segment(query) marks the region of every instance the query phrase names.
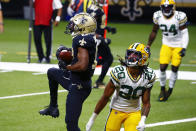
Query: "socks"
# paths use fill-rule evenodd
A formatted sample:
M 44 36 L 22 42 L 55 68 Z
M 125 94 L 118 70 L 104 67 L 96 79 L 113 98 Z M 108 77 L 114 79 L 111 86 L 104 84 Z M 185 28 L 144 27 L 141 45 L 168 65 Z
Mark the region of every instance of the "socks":
M 177 79 L 177 74 L 178 76 L 177 72 L 173 72 L 172 70 L 169 81 L 169 88 L 174 88 L 175 83 Z
M 166 72 L 165 71 L 163 72 L 160 71 L 160 86 L 163 87 L 166 85 Z

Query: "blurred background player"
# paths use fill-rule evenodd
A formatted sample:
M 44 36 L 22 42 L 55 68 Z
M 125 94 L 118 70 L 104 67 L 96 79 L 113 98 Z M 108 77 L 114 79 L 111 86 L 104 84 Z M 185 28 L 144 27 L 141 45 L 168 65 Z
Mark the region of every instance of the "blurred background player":
M 97 116 L 103 109 L 106 105 L 112 95 L 112 98 L 110 106 L 111 110 L 107 119 L 105 126 L 105 131 L 120 131 L 122 125 L 123 123 L 125 131 L 136 131 L 136 129 L 139 131 L 144 131 L 146 117 L 148 116 L 150 109 L 150 93 L 154 82 L 156 77 L 155 73 L 151 68 L 147 67 L 146 62 L 149 57 L 149 53 L 144 44 L 138 43 L 133 43 L 127 50 L 125 56 L 125 60 L 120 59 L 121 65 L 115 66 L 110 73 L 110 79 L 106 87 L 102 96 L 98 102 L 95 108 L 94 112 L 86 125 L 86 131 L 91 131 L 91 128 Z M 141 101 L 143 105 L 141 108 Z
M 110 49 L 109 45 L 111 42 L 112 41 L 108 38 L 106 38 L 105 31 L 106 29 L 109 33 L 110 31 L 112 34 L 116 33 L 116 29 L 108 26 L 105 26 L 106 16 L 103 9 L 103 6 L 106 5 L 106 1 L 104 0 L 94 0 L 92 4 L 87 9 L 87 13 L 88 13 L 94 17 L 96 19 L 97 23 L 96 38 L 97 38 L 99 42 L 98 51 L 98 65 L 102 65 L 102 68 L 101 73 L 96 81 L 94 86 L 92 87 L 95 88 L 99 88 L 99 86 L 104 86 L 103 80 L 107 73 L 109 68 L 111 65 L 113 61 L 113 56 Z
M 161 91 L 159 97 L 159 101 L 166 101 L 169 97 L 171 94 L 177 79 L 178 70 L 181 63 L 182 57 L 186 56 L 185 55 L 189 40 L 189 36 L 187 26 L 187 17 L 185 13 L 180 11 L 176 11 L 175 1 L 173 0 L 162 0 L 160 7 L 162 9 L 154 13 L 153 17 L 153 21 L 154 23 L 153 28 L 148 40 L 148 47 L 150 47 L 156 37 L 159 27 L 162 31 L 162 46 L 160 52 L 160 81 Z M 169 80 L 169 87 L 168 91 L 165 90 L 166 82 L 166 70 L 170 61 L 171 63 L 171 74 Z
M 67 9 L 67 12 L 70 17 L 74 16 L 74 15 L 82 12 L 86 12 L 88 7 L 92 4 L 93 0 L 71 0 L 69 5 Z
M 3 33 L 4 31 L 4 27 L 3 18 L 3 14 L 1 5 L 1 1 L 0 4 L 0 33 Z
M 44 63 L 42 62 L 50 63 L 50 60 L 52 52 L 52 25 L 53 23 L 56 27 L 58 25 L 60 21 L 60 17 L 62 13 L 62 4 L 60 0 L 34 0 L 35 16 L 35 20 L 33 28 L 34 30 L 34 40 L 36 49 L 38 56 L 38 63 Z M 42 39 L 42 33 L 44 33 L 44 36 L 46 48 L 46 54 L 45 56 L 43 50 L 42 46 L 42 42 L 41 37 Z M 57 14 L 56 18 L 52 24 L 52 21 L 53 10 L 54 10 L 57 9 Z
M 48 107 L 38 112 L 42 115 L 49 115 L 53 117 L 58 117 L 59 113 L 57 101 L 57 93 L 59 84 L 68 91 L 66 103 L 66 112 L 65 121 L 67 125 L 67 131 L 80 131 L 78 124 L 79 119 L 82 109 L 83 102 L 84 102 L 91 92 L 92 87 L 91 82 L 92 84 L 91 77 L 93 76 L 94 70 L 96 66 L 96 38 L 95 34 L 96 26 L 96 21 L 93 17 L 86 13 L 80 13 L 71 18 L 66 29 L 65 33 L 71 34 L 73 38 L 72 41 L 73 59 L 71 64 L 69 65 L 65 62 L 59 59 L 59 55 L 62 50 L 71 50 L 62 46 L 57 50 L 56 55 L 59 61 L 59 65 L 60 69 L 58 68 L 50 68 L 47 73 L 49 82 L 50 94 L 50 103 Z

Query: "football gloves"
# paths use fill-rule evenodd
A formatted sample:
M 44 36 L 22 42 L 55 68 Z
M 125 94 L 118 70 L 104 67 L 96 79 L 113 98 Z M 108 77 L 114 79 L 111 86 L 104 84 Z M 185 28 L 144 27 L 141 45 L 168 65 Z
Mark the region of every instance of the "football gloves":
M 113 34 L 117 33 L 116 32 L 116 28 L 107 26 L 105 28 L 107 31 L 112 33 Z
M 60 45 L 57 50 L 56 53 L 56 57 L 58 61 L 59 59 L 59 55 L 62 50 L 67 50 L 71 51 L 71 48 L 67 48 L 66 46 Z
M 135 128 L 139 131 L 144 131 L 145 129 L 145 122 L 146 116 L 142 116 L 140 121 L 137 127 Z
M 60 69 L 66 71 L 67 70 L 66 67 L 68 65 L 65 61 L 59 60 L 58 65 Z
M 181 57 L 184 57 L 186 53 L 186 49 L 185 48 L 181 48 L 183 49 L 179 52 Z
M 97 114 L 95 113 L 93 113 L 88 122 L 86 125 L 86 131 L 91 131 L 91 129 L 95 120 L 97 116 Z

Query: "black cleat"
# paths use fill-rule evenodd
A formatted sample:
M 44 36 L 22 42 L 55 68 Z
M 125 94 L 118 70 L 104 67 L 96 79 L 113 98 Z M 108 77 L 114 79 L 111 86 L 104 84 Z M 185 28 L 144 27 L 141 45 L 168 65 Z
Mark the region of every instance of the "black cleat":
M 168 99 L 172 93 L 173 89 L 174 88 L 169 88 L 167 92 L 166 93 L 166 99 Z
M 49 115 L 55 118 L 58 117 L 59 117 L 59 111 L 58 107 L 46 106 L 48 107 L 39 111 L 40 115 Z
M 165 88 L 166 87 L 161 87 L 161 91 L 159 97 L 158 96 L 158 101 L 163 102 L 163 101 L 167 101 L 166 93 Z

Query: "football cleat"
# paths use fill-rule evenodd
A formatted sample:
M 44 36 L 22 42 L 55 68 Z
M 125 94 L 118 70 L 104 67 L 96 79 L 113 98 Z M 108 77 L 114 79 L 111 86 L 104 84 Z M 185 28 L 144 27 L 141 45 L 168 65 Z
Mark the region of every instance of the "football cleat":
M 161 90 L 160 95 L 159 93 L 158 101 L 163 102 L 163 101 L 167 101 L 166 92 L 164 87 L 164 90 Z
M 39 111 L 40 115 L 49 115 L 55 118 L 58 117 L 59 117 L 59 111 L 58 107 L 46 106 L 48 107 Z
M 166 93 L 166 99 L 168 99 L 172 93 L 173 89 L 174 88 L 169 88 L 169 89 Z

